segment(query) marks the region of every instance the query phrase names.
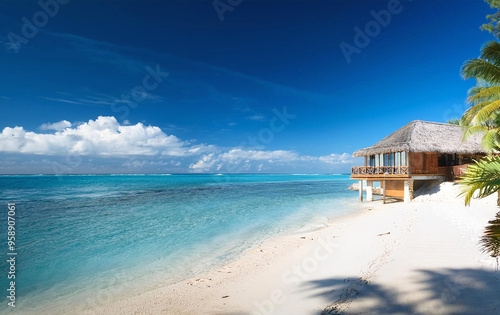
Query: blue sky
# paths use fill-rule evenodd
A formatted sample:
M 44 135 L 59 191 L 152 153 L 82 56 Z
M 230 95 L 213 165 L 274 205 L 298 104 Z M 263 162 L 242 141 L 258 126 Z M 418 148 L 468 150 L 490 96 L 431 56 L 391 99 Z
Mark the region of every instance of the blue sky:
M 50 17 L 36 1 L 0 2 L 0 34 L 2 74 L 0 80 L 0 173 L 153 173 L 228 172 L 346 173 L 359 162 L 351 154 L 356 150 L 370 145 L 414 119 L 442 122 L 460 116 L 465 108 L 466 92 L 475 82 L 461 80 L 459 70 L 464 61 L 478 56 L 480 47 L 494 37 L 478 29 L 492 9 L 482 1 L 356 1 L 218 1 L 218 13 L 212 1 L 46 1 Z M 355 41 L 357 29 L 367 31 L 373 36 L 357 47 Z M 340 48 L 342 42 L 355 48 L 356 52 L 346 57 Z M 381 16 L 383 22 L 377 22 L 372 11 Z

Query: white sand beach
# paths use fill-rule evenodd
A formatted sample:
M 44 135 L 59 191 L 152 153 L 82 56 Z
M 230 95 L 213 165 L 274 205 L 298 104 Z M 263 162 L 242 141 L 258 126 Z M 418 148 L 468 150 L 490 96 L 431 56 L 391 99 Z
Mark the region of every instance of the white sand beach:
M 361 210 L 356 214 L 334 220 L 325 228 L 311 232 L 277 238 L 247 251 L 237 260 L 202 277 L 197 277 L 86 311 L 86 314 L 296 314 L 428 314 L 500 314 L 500 272 L 495 272 L 496 260 L 480 251 L 478 242 L 488 221 L 494 219 L 497 210 L 495 196 L 473 202 L 471 207 L 465 207 L 462 200 L 455 198 L 459 188 L 451 183 L 444 183 L 416 197 L 412 203 L 397 202 L 383 205 L 380 201 L 360 203 Z

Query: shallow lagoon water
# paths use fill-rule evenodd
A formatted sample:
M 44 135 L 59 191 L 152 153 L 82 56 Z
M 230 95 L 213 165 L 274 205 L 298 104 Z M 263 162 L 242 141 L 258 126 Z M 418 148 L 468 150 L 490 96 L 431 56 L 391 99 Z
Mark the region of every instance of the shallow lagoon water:
M 16 250 L 18 254 L 16 268 L 17 310 L 33 310 L 44 304 L 58 305 L 81 304 L 86 307 L 102 303 L 120 296 L 136 294 L 141 291 L 167 284 L 201 273 L 238 257 L 244 250 L 278 234 L 302 232 L 322 227 L 332 218 L 355 211 L 357 193 L 346 189 L 353 181 L 345 175 L 122 175 L 75 176 L 0 176 L 0 199 L 4 201 L 7 213 L 7 202 L 16 202 Z M 5 219 L 0 225 L 1 231 L 7 231 L 7 223 Z M 8 265 L 2 264 L 1 274 L 7 275 Z M 8 289 L 8 281 L 5 275 L 0 284 Z M 6 298 L 0 309 L 8 306 Z

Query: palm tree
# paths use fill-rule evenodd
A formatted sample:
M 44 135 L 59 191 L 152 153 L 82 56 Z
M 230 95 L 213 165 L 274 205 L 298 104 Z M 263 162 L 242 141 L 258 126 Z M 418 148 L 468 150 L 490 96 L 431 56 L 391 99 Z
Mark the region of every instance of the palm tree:
M 479 133 L 483 134 L 481 144 L 484 150 L 491 153 L 496 151 L 500 151 L 500 43 L 495 41 L 491 41 L 482 48 L 480 58 L 471 59 L 465 63 L 461 70 L 462 75 L 464 79 L 475 78 L 478 84 L 469 90 L 467 101 L 471 106 L 463 115 L 461 119 L 461 125 L 466 127 L 463 137 L 464 141 L 474 134 Z M 472 197 L 481 198 L 493 193 L 498 192 L 499 196 L 497 203 L 500 206 L 500 185 L 495 183 L 500 180 L 500 158 L 490 156 L 483 159 L 470 166 L 462 178 L 461 183 L 464 187 L 463 192 L 466 204 L 469 205 Z
M 483 133 L 482 146 L 487 152 L 500 151 L 500 47 L 500 43 L 495 41 L 491 41 L 482 48 L 480 58 L 475 58 L 470 60 L 465 63 L 461 70 L 462 75 L 464 79 L 475 78 L 478 84 L 469 90 L 467 101 L 471 106 L 464 114 L 461 119 L 461 125 L 467 126 L 463 136 L 464 141 L 469 138 L 472 134 L 479 133 Z
M 480 58 L 471 59 L 465 63 L 461 70 L 462 75 L 465 79 L 476 78 L 477 85 L 469 90 L 468 102 L 471 106 L 464 114 L 461 119 L 461 125 L 466 128 L 463 137 L 464 141 L 473 134 L 478 132 L 483 133 L 481 145 L 490 155 L 469 166 L 461 180 L 466 205 L 470 205 L 471 198 L 482 198 L 498 191 L 497 205 L 500 206 L 500 156 L 491 154 L 500 150 L 500 43 L 492 40 L 482 48 Z M 484 251 L 497 259 L 497 269 L 500 255 L 500 212 L 498 212 L 496 220 L 490 221 L 480 242 Z M 480 28 L 494 34 L 496 38 L 500 40 L 500 0 L 484 0 L 497 9 L 497 13 L 487 16 L 491 23 L 485 24 Z
M 446 122 L 449 124 L 456 125 L 461 125 L 461 119 L 457 118 L 452 118 L 454 119 L 450 119 Z
M 466 128 L 463 137 L 464 141 L 475 133 L 483 133 L 481 145 L 488 153 L 500 152 L 500 42 L 491 41 L 481 49 L 481 57 L 467 61 L 461 69 L 462 75 L 465 79 L 475 78 L 478 84 L 469 90 L 467 102 L 472 106 L 462 116 L 460 124 Z M 494 155 L 489 155 L 469 166 L 459 182 L 464 186 L 461 194 L 465 195 L 465 203 L 469 206 L 472 198 L 482 198 L 498 192 L 497 205 L 500 206 L 500 156 Z M 484 235 L 480 242 L 484 251 L 497 259 L 497 267 L 500 254 L 500 217 L 496 216 L 498 220 L 490 221 L 491 225 L 487 227 Z

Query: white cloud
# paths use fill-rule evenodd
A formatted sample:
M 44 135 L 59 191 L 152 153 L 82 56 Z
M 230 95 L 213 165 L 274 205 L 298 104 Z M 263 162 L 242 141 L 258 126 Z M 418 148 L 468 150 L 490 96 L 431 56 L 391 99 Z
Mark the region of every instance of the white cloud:
M 71 128 L 71 123 L 64 121 L 53 124 L 45 124 L 40 128 L 48 130 L 59 130 L 52 134 L 40 134 L 33 132 L 25 131 L 23 127 L 5 127 L 0 135 L 0 152 L 29 153 L 33 154 L 56 155 L 72 154 L 106 156 L 155 155 L 159 154 L 170 156 L 185 156 L 199 153 L 203 148 L 202 146 L 190 147 L 188 142 L 182 141 L 172 135 L 165 134 L 159 127 L 151 126 L 146 126 L 141 123 L 128 126 L 120 125 L 114 117 L 99 116 L 96 120 L 90 120 L 75 127 Z
M 71 122 L 70 122 L 66 120 L 64 120 L 54 123 L 46 123 L 41 125 L 40 128 L 42 130 L 54 130 L 59 131 L 63 130 L 72 126 Z
M 343 164 L 350 163 L 355 163 L 355 161 L 352 155 L 345 153 L 341 154 L 332 154 L 325 156 L 320 156 L 318 159 L 319 161 L 330 164 L 334 164 L 343 163 Z
M 197 172 L 211 172 L 218 171 L 230 173 L 236 172 L 255 171 L 261 171 L 264 169 L 272 169 L 271 165 L 277 165 L 302 166 L 306 165 L 310 166 L 315 165 L 320 167 L 329 169 L 333 167 L 345 164 L 354 164 L 355 161 L 352 155 L 346 153 L 340 154 L 332 154 L 324 156 L 302 156 L 295 152 L 286 150 L 275 150 L 271 151 L 259 150 L 248 150 L 240 148 L 233 148 L 226 152 L 221 152 L 217 154 L 213 153 L 205 155 L 195 163 L 190 164 L 190 170 Z
M 220 155 L 219 159 L 224 162 L 233 162 L 243 160 L 260 161 L 264 160 L 271 161 L 269 160 L 290 161 L 297 160 L 299 156 L 295 152 L 283 150 L 270 151 L 252 150 L 245 150 L 238 148 L 229 151 Z
M 213 159 L 214 153 L 209 154 L 205 155 L 199 160 L 199 161 L 189 166 L 192 170 L 199 171 L 208 171 L 213 166 L 216 161 L 216 160 Z
M 229 150 L 229 151 L 217 154 L 213 153 L 207 154 L 203 156 L 197 162 L 190 165 L 190 169 L 196 172 L 222 171 L 227 172 L 241 172 L 250 170 L 252 166 L 252 162 L 259 161 L 264 161 L 268 163 L 272 163 L 277 161 L 282 162 L 286 162 L 298 160 L 298 156 L 296 152 L 281 150 L 270 151 L 252 150 L 246 150 L 239 148 L 235 148 Z M 259 167 L 262 169 L 263 166 Z
M 174 166 L 178 168 L 183 165 L 193 172 L 218 172 L 227 173 L 273 171 L 291 172 L 293 170 L 322 170 L 326 172 L 342 169 L 347 170 L 348 164 L 356 164 L 356 160 L 348 153 L 320 156 L 301 155 L 297 152 L 286 150 L 269 150 L 247 149 L 243 147 L 225 148 L 207 144 L 200 144 L 194 145 L 195 140 L 183 141 L 173 135 L 168 135 L 157 126 L 147 126 L 142 123 L 132 125 L 126 120 L 122 125 L 113 117 L 100 116 L 96 119 L 85 122 L 71 122 L 64 120 L 54 123 L 43 124 L 40 129 L 53 131 L 49 133 L 39 133 L 28 131 L 19 126 L 4 128 L 0 134 L 0 152 L 45 155 L 54 157 L 75 156 L 99 157 L 104 166 L 115 158 L 130 158 L 129 162 L 119 162 L 124 167 L 139 169 L 144 168 L 161 171 Z

